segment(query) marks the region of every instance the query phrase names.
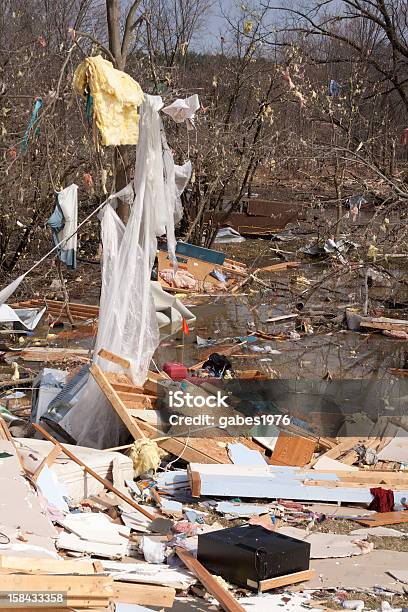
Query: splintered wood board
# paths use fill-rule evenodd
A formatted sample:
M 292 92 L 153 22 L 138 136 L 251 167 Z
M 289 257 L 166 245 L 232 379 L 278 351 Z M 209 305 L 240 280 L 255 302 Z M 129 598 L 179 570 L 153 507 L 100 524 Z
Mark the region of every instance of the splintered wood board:
M 173 587 L 158 585 L 134 583 L 120 582 L 115 581 L 112 586 L 114 593 L 111 600 L 123 603 L 153 606 L 171 608 L 174 602 L 176 591 Z
M 259 582 L 255 582 L 250 580 L 246 580 L 249 587 L 254 588 L 262 592 L 263 592 L 282 587 L 313 579 L 316 573 L 314 569 L 309 569 L 307 570 L 301 571 L 286 575 L 269 579 L 263 580 Z
M 276 465 L 297 466 L 302 467 L 308 464 L 311 460 L 316 447 L 316 443 L 314 440 L 297 436 L 290 436 L 281 431 L 273 451 L 272 456 L 269 462 L 272 465 Z
M 153 439 L 159 438 L 157 442 L 159 446 L 168 452 L 183 459 L 187 462 L 231 464 L 227 449 L 227 443 L 233 441 L 231 437 L 226 436 L 224 430 L 213 429 L 212 433 L 220 434 L 197 438 L 169 437 L 163 432 L 149 422 L 138 418 L 138 409 L 146 409 L 149 402 L 154 403 L 155 398 L 138 387 L 132 387 L 132 381 L 124 374 L 104 372 L 94 363 L 90 370 L 95 380 L 116 412 L 135 439 L 146 437 Z M 259 446 L 250 439 L 242 439 L 242 443 L 251 449 L 259 450 Z M 150 383 L 155 384 L 160 380 L 160 376 L 149 372 Z M 141 391 L 145 394 L 142 399 L 128 399 L 141 395 Z M 129 390 L 125 393 L 120 392 L 124 386 Z M 132 389 L 136 390 L 134 395 Z
M 359 518 L 353 519 L 357 522 L 365 526 L 370 527 L 393 525 L 401 523 L 408 523 L 408 510 L 405 511 L 401 511 L 380 513 L 373 514 L 370 518 L 371 520 L 363 518 Z
M 11 570 L 15 573 L 40 574 L 75 574 L 90 575 L 104 571 L 99 567 L 99 562 L 94 562 L 85 559 L 75 560 L 68 559 L 60 560 L 41 558 L 35 558 L 7 555 L 0 556 L 0 569 Z
M 408 332 L 408 320 L 400 320 L 383 317 L 381 318 L 367 318 L 369 319 L 362 318 L 360 323 L 360 327 L 374 329 L 383 330 L 400 331 L 404 331 Z
M 357 481 L 360 472 L 349 473 L 357 475 L 355 481 L 348 479 L 342 480 L 344 473 L 321 472 L 293 467 L 268 465 L 262 466 L 215 465 L 190 463 L 187 469 L 193 497 L 207 496 L 212 497 L 237 497 L 244 498 L 306 500 L 325 502 L 348 502 L 369 503 L 373 500 L 370 490 L 375 484 Z M 408 485 L 404 482 L 402 486 L 392 483 L 392 489 L 398 492 L 398 497 L 408 497 Z M 381 483 L 381 475 L 374 473 Z
M 215 577 L 211 575 L 205 567 L 185 549 L 177 545 L 176 549 L 176 553 L 180 559 L 186 566 L 198 579 L 209 593 L 217 600 L 221 608 L 227 612 L 245 612 L 244 608 L 241 605 L 233 596 L 230 591 L 226 589 L 217 581 Z
M 67 305 L 65 302 L 56 300 L 49 300 L 33 299 L 30 300 L 19 302 L 12 305 L 13 308 L 42 308 L 46 306 L 49 313 L 56 317 L 67 318 Z M 68 303 L 69 310 L 74 320 L 82 320 L 95 319 L 99 317 L 99 306 L 75 303 Z
M 265 267 L 260 268 L 255 272 L 277 272 L 288 269 L 293 269 L 299 267 L 300 263 L 301 262 L 292 261 L 294 262 L 282 262 L 270 265 Z
M 91 367 L 91 372 L 95 380 L 116 412 L 128 429 L 132 436 L 136 439 L 143 437 L 156 438 L 165 438 L 158 441 L 159 446 L 168 452 L 181 457 L 188 462 L 193 461 L 204 463 L 230 463 L 227 453 L 225 448 L 219 447 L 216 439 L 207 439 L 193 438 L 191 439 L 166 437 L 164 433 L 148 423 L 143 422 L 134 416 L 127 400 L 121 398 L 109 379 L 109 374 L 104 372 L 94 363 Z

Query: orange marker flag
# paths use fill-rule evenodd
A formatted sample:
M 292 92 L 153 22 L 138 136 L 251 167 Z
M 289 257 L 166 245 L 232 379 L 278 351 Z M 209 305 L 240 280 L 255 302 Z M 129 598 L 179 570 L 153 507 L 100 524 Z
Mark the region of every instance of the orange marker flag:
M 189 335 L 190 333 L 190 331 L 187 322 L 183 317 L 182 319 L 182 330 L 185 335 Z

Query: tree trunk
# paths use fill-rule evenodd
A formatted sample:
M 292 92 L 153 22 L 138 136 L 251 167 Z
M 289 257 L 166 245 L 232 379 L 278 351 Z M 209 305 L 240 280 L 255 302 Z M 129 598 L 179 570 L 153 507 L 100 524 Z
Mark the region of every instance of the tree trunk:
M 120 26 L 120 0 L 106 0 L 107 19 L 109 43 L 109 48 L 115 60 L 116 68 L 124 71 L 126 62 L 126 56 L 122 54 L 122 48 Z M 128 151 L 126 146 L 123 145 L 116 148 L 114 161 L 115 165 L 114 171 L 115 173 L 115 190 L 118 191 L 124 188 L 128 183 Z M 117 211 L 119 216 L 124 223 L 127 223 L 130 211 L 128 203 L 119 200 L 119 203 Z

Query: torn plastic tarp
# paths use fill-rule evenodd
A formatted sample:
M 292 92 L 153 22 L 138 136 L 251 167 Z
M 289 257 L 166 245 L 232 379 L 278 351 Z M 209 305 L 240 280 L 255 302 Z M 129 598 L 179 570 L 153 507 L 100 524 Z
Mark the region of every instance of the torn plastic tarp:
M 46 306 L 42 309 L 34 308 L 24 308 L 14 309 L 6 304 L 0 304 L 0 324 L 13 323 L 13 328 L 23 331 L 31 331 L 35 329 L 44 314 L 46 310 Z
M 201 107 L 197 93 L 185 99 L 177 99 L 171 104 L 162 109 L 163 113 L 168 115 L 177 123 L 182 123 L 186 121 L 188 129 L 193 129 L 194 125 L 194 119 L 196 111 Z
M 150 280 L 157 249 L 157 237 L 166 232 L 169 254 L 174 240 L 174 198 L 169 198 L 165 183 L 160 111 L 163 105 L 161 97 L 146 95 L 141 110 L 139 140 L 137 147 L 134 180 L 135 196 L 128 223 L 125 227 L 111 206 L 106 206 L 102 221 L 103 259 L 99 325 L 94 354 L 94 362 L 107 371 L 121 371 L 117 365 L 98 356 L 99 349 L 104 348 L 129 360 L 131 365 L 127 373 L 138 387 L 144 383 L 153 353 L 158 345 L 160 337 Z M 78 444 L 99 448 L 116 446 L 125 441 L 129 435 L 123 423 L 100 390 L 94 379 L 90 377 L 80 400 L 59 423 Z
M 20 276 L 2 290 L 0 292 L 0 305 L 4 304 L 15 291 L 24 279 L 27 274 L 26 272 L 25 274 L 24 274 Z
M 228 226 L 224 228 L 220 228 L 217 233 L 213 242 L 216 244 L 240 243 L 245 241 L 245 238 L 239 234 L 239 232 Z

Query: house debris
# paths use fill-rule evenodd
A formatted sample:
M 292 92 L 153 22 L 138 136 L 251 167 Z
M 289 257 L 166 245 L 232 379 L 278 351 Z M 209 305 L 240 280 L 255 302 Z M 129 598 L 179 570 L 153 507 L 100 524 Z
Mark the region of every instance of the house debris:
M 194 172 L 190 161 L 176 165 L 165 135 L 163 114 L 192 131 L 200 106 L 197 94 L 165 105 L 162 97 L 145 94 L 134 80 L 100 56 L 87 58 L 75 72 L 74 87 L 83 98 L 103 145 L 138 144 L 132 182 L 110 196 L 78 225 L 76 184 L 59 192 L 52 222 L 55 247 L 0 293 L 0 319 L 3 343 L 0 388 L 0 546 L 0 608 L 7 609 L 7 592 L 24 604 L 28 594 L 43 594 L 40 609 L 130 612 L 206 605 L 230 612 L 270 609 L 331 609 L 330 604 L 363 610 L 356 594 L 402 596 L 407 593 L 408 526 L 407 378 L 408 358 L 404 351 L 390 383 L 384 376 L 368 385 L 365 373 L 348 376 L 358 363 L 357 349 L 349 348 L 350 363 L 337 376 L 328 365 L 321 376 L 315 376 L 313 342 L 321 350 L 336 337 L 336 347 L 341 354 L 341 336 L 364 342 L 372 336 L 402 346 L 408 335 L 408 320 L 388 317 L 384 304 L 370 309 L 369 288 L 389 277 L 350 259 L 360 247 L 347 237 L 325 237 L 291 252 L 278 248 L 295 239 L 295 227 L 280 235 L 275 232 L 301 217 L 303 205 L 256 197 L 243 197 L 238 210 L 229 210 L 230 201 L 208 215 L 206 232 L 214 229 L 215 245 L 224 245 L 226 252 L 177 240 L 175 228 L 184 216 L 180 198 Z M 101 265 L 99 305 L 70 301 L 63 277 L 52 300 L 37 293 L 10 306 L 5 304 L 30 272 L 53 253 L 72 269 L 76 268 L 77 230 L 98 212 L 101 228 Z M 356 293 L 325 287 L 325 298 L 319 293 L 327 277 L 312 279 L 303 255 L 331 262 L 330 277 L 337 277 L 343 265 L 363 276 L 361 305 Z M 226 311 L 228 299 L 241 314 L 241 328 L 204 327 L 202 313 L 218 307 Z M 256 234 L 272 238 L 258 245 L 251 265 L 226 256 Z M 130 203 L 130 215 L 126 225 L 116 211 L 120 199 Z M 360 215 L 361 197 L 347 199 L 354 222 Z M 295 371 L 288 366 L 292 353 L 296 354 Z M 345 301 L 336 305 L 332 296 L 338 292 Z M 94 180 L 88 173 L 84 183 L 91 189 Z M 68 190 L 72 206 L 62 206 Z

